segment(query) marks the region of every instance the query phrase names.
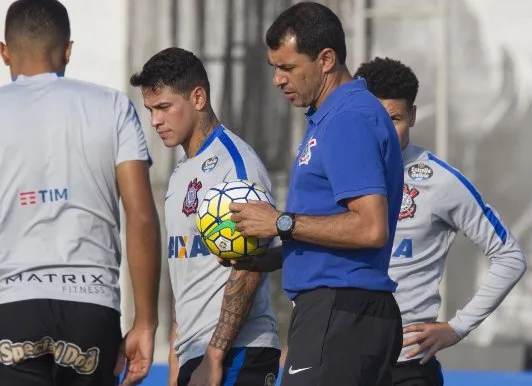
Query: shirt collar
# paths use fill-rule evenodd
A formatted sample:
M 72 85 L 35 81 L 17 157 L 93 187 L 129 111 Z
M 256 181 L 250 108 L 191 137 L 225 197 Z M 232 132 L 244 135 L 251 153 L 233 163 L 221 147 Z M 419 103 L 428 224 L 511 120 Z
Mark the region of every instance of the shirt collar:
M 357 78 L 346 83 L 342 84 L 333 90 L 325 99 L 322 103 L 320 107 L 316 110 L 309 108 L 305 114 L 308 120 L 317 125 L 337 104 L 346 94 L 352 91 L 358 91 L 367 89 L 367 85 L 365 79 L 358 77 Z
M 413 142 L 409 142 L 406 147 L 402 150 L 402 156 L 404 165 L 405 165 L 411 161 L 412 159 L 416 157 L 416 151 L 415 146 L 411 143 Z
M 198 150 L 196 156 L 200 154 L 210 146 L 214 140 L 222 135 L 225 129 L 223 125 L 218 125 L 205 140 L 204 142 Z
M 63 75 L 59 73 L 55 72 L 50 72 L 46 73 L 42 73 L 30 76 L 23 75 L 19 75 L 14 77 L 12 77 L 12 81 L 15 82 L 25 82 L 35 80 L 54 80 L 64 76 Z

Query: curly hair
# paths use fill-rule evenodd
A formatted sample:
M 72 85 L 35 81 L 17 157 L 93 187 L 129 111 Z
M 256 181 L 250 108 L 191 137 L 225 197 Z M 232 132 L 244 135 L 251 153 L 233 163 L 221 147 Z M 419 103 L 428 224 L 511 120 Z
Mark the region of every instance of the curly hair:
M 192 90 L 197 87 L 202 87 L 206 92 L 208 100 L 210 97 L 210 85 L 206 71 L 202 62 L 198 57 L 191 52 L 178 47 L 172 47 L 161 51 L 149 59 L 144 65 L 141 72 L 132 75 L 130 79 L 130 84 L 135 87 L 148 88 L 155 91 L 165 86 L 169 87 L 175 92 L 187 98 Z
M 394 59 L 377 57 L 369 62 L 361 64 L 353 77 L 361 77 L 365 79 L 367 83 L 368 90 L 381 99 L 405 99 L 410 108 L 413 106 L 418 93 L 419 83 L 417 78 L 412 69 L 399 61 Z

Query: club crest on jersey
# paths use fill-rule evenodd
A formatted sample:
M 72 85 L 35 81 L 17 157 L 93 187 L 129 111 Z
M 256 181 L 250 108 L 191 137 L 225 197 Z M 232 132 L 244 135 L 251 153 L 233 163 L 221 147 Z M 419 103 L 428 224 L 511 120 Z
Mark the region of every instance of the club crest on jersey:
M 198 191 L 202 188 L 202 183 L 196 178 L 189 183 L 187 192 L 184 199 L 182 212 L 188 217 L 189 216 L 196 213 L 198 208 Z
M 399 216 L 399 221 L 408 218 L 413 218 L 415 214 L 417 206 L 414 200 L 414 198 L 418 196 L 419 192 L 417 189 L 413 188 L 410 189 L 408 185 L 404 183 L 403 190 L 401 208 Z
M 311 138 L 307 143 L 304 148 L 299 158 L 298 164 L 299 166 L 304 165 L 308 165 L 311 159 L 312 154 L 311 149 L 312 147 L 316 146 L 317 142 L 315 138 Z
M 213 156 L 205 161 L 204 162 L 202 165 L 202 171 L 205 173 L 207 173 L 211 171 L 216 167 L 218 162 L 218 158 L 217 156 Z

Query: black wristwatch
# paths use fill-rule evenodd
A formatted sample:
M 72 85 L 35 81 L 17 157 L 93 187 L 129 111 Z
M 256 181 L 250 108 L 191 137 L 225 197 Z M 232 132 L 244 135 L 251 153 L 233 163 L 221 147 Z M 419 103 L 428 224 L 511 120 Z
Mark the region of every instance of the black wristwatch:
M 287 212 L 281 214 L 278 218 L 276 222 L 277 231 L 282 241 L 288 241 L 292 239 L 292 233 L 294 229 L 295 225 L 295 214 L 291 213 L 285 213 Z

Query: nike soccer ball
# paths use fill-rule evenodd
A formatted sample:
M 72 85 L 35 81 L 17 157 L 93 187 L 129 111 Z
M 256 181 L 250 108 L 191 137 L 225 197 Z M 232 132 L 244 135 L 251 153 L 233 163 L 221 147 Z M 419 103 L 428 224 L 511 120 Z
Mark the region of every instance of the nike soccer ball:
M 233 202 L 246 202 L 250 200 L 264 201 L 273 205 L 273 200 L 264 187 L 259 184 L 244 180 L 236 180 L 219 184 L 208 190 L 196 214 L 197 227 L 206 246 L 214 255 L 228 259 L 236 259 L 248 256 L 258 255 L 265 252 L 271 242 L 271 239 L 260 239 L 253 237 L 243 237 L 235 228 L 236 224 L 230 220 L 232 214 L 228 206 Z

